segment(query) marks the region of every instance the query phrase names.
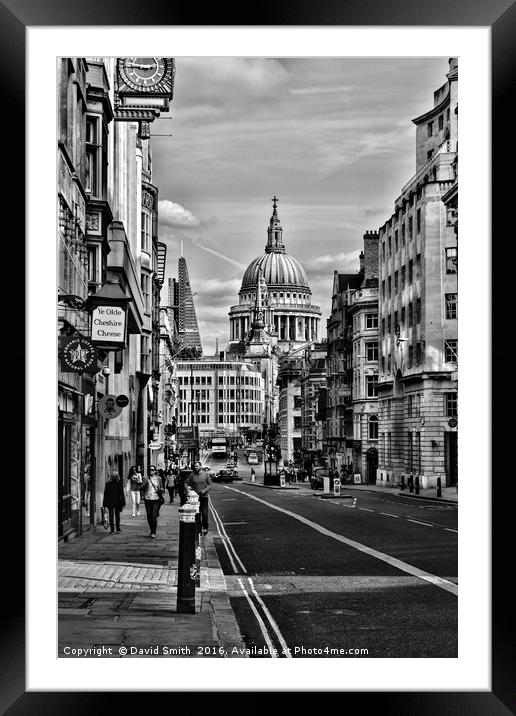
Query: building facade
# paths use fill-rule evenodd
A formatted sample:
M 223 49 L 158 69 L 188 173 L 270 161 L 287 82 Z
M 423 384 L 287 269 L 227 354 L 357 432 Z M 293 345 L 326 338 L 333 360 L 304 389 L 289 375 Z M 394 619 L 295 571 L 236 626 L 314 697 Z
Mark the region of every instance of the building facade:
M 153 388 L 157 382 L 159 327 L 155 311 L 163 278 L 164 246 L 157 239 L 157 189 L 152 183 L 152 158 L 149 125 L 167 108 L 172 97 L 174 62 L 172 58 L 129 58 L 59 58 L 57 83 L 59 89 L 58 134 L 58 326 L 60 363 L 58 377 L 58 452 L 59 538 L 67 539 L 98 523 L 106 477 L 116 469 L 124 478 L 131 464 L 140 464 L 145 470 L 150 459 L 148 443 L 157 422 L 157 404 L 153 406 Z M 124 326 L 119 332 L 98 330 L 99 317 L 93 319 L 94 307 L 105 303 L 124 320 L 107 324 Z M 155 72 L 156 83 L 152 93 L 144 89 L 145 73 Z M 89 351 L 94 358 L 86 369 L 81 369 L 81 360 Z M 78 339 L 79 349 L 65 356 L 70 340 Z M 115 408 L 101 409 L 108 397 L 118 401 Z
M 452 57 L 446 83 L 434 93 L 433 108 L 413 121 L 416 126 L 416 173 L 403 188 L 394 205 L 394 212 L 379 230 L 379 268 L 380 360 L 378 394 L 380 409 L 378 482 L 400 481 L 402 475 L 419 475 L 422 485 L 435 485 L 439 476 L 447 487 L 457 483 L 457 370 L 458 350 L 457 327 L 457 237 L 453 224 L 453 192 L 456 185 L 458 62 Z M 450 200 L 449 206 L 442 200 L 446 197 Z
M 302 360 L 299 356 L 284 359 L 279 366 L 277 381 L 279 392 L 279 407 L 278 418 L 279 444 L 281 456 L 285 462 L 300 462 L 302 457 L 302 413 L 301 376 Z
M 224 432 L 230 437 L 241 437 L 250 432 L 260 432 L 263 420 L 264 400 L 264 385 L 260 370 L 250 361 L 225 360 L 218 356 L 207 356 L 201 359 L 186 361 L 176 360 L 174 374 L 178 391 L 178 425 L 198 426 L 200 438 L 209 437 L 215 432 Z
M 314 466 L 326 464 L 327 460 L 325 452 L 326 399 L 326 363 L 327 347 L 326 342 L 315 343 L 312 348 L 306 350 L 302 358 L 300 379 L 301 393 L 301 440 L 302 460 L 307 473 L 311 475 Z
M 363 279 L 360 285 L 351 295 L 349 314 L 352 326 L 352 355 L 353 369 L 352 400 L 353 422 L 352 463 L 354 476 L 360 474 L 361 483 L 375 484 L 377 479 L 379 426 L 377 389 L 378 381 L 379 352 L 378 335 L 379 326 L 378 309 L 378 233 L 370 231 L 364 235 L 363 266 Z

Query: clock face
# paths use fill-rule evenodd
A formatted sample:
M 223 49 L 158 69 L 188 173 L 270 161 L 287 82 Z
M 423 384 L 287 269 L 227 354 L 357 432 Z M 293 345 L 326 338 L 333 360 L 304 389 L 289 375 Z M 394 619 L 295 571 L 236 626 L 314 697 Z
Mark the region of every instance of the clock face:
M 163 58 L 153 57 L 129 57 L 123 59 L 120 64 L 120 74 L 125 83 L 130 87 L 139 91 L 148 91 L 150 92 L 156 88 L 164 78 L 166 71 L 166 65 Z

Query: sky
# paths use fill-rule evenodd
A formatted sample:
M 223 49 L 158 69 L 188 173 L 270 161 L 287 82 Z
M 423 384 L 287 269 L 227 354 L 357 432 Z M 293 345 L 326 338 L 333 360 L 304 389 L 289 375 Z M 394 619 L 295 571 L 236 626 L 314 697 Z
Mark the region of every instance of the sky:
M 306 270 L 312 292 L 312 303 L 321 306 L 323 328 L 330 312 L 333 271 L 356 272 L 365 230 L 377 230 L 392 214 L 394 203 L 404 185 L 415 172 L 415 126 L 411 120 L 433 107 L 433 92 L 446 82 L 448 58 L 288 58 L 178 57 L 176 61 L 174 96 L 169 112 L 152 124 L 153 182 L 159 189 L 159 239 L 167 244 L 166 279 L 176 276 L 181 242 L 188 267 L 205 356 L 214 353 L 217 337 L 220 351 L 229 343 L 228 307 L 236 304 L 244 271 L 252 260 L 263 253 L 274 195 L 279 197 L 278 209 L 286 251 L 300 261 Z

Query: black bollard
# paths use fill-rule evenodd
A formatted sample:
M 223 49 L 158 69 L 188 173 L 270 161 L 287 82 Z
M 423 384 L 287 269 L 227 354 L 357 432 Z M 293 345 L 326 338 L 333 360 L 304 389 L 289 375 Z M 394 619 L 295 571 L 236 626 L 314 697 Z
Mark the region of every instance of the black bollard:
M 414 488 L 413 481 L 413 476 L 414 475 L 410 474 L 408 479 L 409 487 L 409 492 L 412 493 L 413 493 Z
M 401 491 L 404 491 L 405 487 L 405 477 L 403 472 L 401 475 L 401 480 L 400 487 Z
M 178 565 L 177 588 L 177 613 L 195 614 L 195 606 L 196 568 L 196 512 L 192 505 L 186 504 L 179 508 L 179 546 Z
M 437 480 L 437 497 L 442 497 L 442 490 L 441 479 L 440 475 L 438 475 Z
M 415 480 L 415 494 L 418 495 L 419 495 L 420 488 L 419 487 L 419 475 L 416 475 Z
M 198 510 L 196 514 L 195 523 L 195 557 L 196 555 L 195 563 L 196 569 L 195 582 L 197 587 L 200 587 L 200 570 L 201 548 L 201 520 L 200 511 Z

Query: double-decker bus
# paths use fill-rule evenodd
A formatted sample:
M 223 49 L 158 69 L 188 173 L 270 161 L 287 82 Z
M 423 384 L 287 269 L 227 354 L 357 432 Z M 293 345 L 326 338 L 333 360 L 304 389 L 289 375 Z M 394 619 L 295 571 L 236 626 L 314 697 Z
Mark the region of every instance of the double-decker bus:
M 211 440 L 211 450 L 213 458 L 226 458 L 228 453 L 228 448 L 227 439 L 224 433 L 215 433 Z

